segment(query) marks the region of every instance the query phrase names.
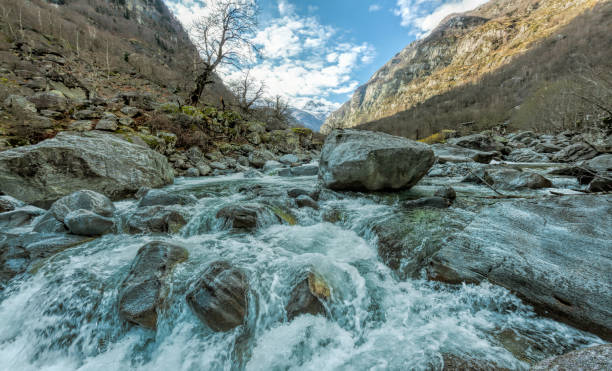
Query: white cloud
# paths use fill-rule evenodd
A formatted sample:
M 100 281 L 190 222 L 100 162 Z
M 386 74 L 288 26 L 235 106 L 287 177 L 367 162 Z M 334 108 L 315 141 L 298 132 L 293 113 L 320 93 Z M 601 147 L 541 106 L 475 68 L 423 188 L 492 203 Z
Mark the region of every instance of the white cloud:
M 401 25 L 405 27 L 414 28 L 421 36 L 429 33 L 447 16 L 451 14 L 465 12 L 473 9 L 487 2 L 489 0 L 397 0 L 395 14 L 401 17 Z
M 368 10 L 370 11 L 368 12 L 375 12 L 381 10 L 381 6 L 378 4 L 372 4 L 373 5 L 370 5 Z

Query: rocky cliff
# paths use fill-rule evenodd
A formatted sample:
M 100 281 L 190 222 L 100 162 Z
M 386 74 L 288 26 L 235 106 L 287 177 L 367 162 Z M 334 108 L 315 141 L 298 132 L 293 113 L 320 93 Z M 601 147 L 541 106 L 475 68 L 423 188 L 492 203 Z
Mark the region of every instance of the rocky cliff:
M 605 1 L 591 0 L 524 0 L 520 1 L 504 0 L 494 0 L 470 12 L 447 17 L 428 37 L 410 44 L 373 75 L 366 84 L 358 88 L 350 100 L 338 110 L 329 116 L 322 128 L 322 132 L 329 132 L 332 128 L 351 127 L 388 117 L 410 109 L 430 98 L 471 83 L 475 83 L 491 72 L 511 63 L 518 57 L 536 46 L 540 40 L 545 39 L 586 11 Z

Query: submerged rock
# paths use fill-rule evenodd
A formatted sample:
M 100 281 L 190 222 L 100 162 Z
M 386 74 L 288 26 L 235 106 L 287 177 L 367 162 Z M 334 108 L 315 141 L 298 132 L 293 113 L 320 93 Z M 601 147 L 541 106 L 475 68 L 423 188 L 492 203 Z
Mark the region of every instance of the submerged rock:
M 310 197 L 307 195 L 300 195 L 296 198 L 296 202 L 298 206 L 298 207 L 302 208 L 307 207 L 317 210 L 319 209 L 319 206 L 316 201 L 315 201 Z
M 22 202 L 10 196 L 3 195 L 5 196 L 0 196 L 0 213 L 2 213 L 12 211 L 20 207 L 24 206 L 26 205 Z
M 435 162 L 435 157 L 433 152 L 427 145 L 404 138 L 392 136 L 388 134 L 353 130 L 335 130 L 327 138 L 321 154 L 319 177 L 325 187 L 336 190 L 352 190 L 371 191 L 389 189 L 408 189 L 417 183 L 427 172 Z
M 280 221 L 265 205 L 257 203 L 246 203 L 244 204 L 236 204 L 228 205 L 220 209 L 216 214 L 216 218 L 225 220 L 231 228 L 238 229 L 254 229 L 258 227 L 258 225 L 265 223 L 265 218 L 274 218 L 276 222 Z
M 290 322 L 294 318 L 302 314 L 322 315 L 326 314 L 325 308 L 322 302 L 329 300 L 331 296 L 331 290 L 325 281 L 317 274 L 311 272 L 306 279 L 302 280 L 293 290 L 286 306 L 287 318 Z
M 248 309 L 248 295 L 249 285 L 246 275 L 240 270 L 222 261 L 211 264 L 187 294 L 186 301 L 198 318 L 215 332 L 226 332 L 244 323 Z
M 612 370 L 612 344 L 605 344 L 597 346 L 590 347 L 570 352 L 561 356 L 549 358 L 539 363 L 531 368 L 532 371 L 563 370 L 599 371 L 602 370 Z
M 164 299 L 162 292 L 164 278 L 168 275 L 175 265 L 186 260 L 188 256 L 187 249 L 159 241 L 154 241 L 141 247 L 131 265 L 129 273 L 120 286 L 118 297 L 118 304 L 119 314 L 123 319 L 149 329 L 156 329 L 158 310 Z
M 405 201 L 402 206 L 407 209 L 420 208 L 429 208 L 444 209 L 450 207 L 452 203 L 451 199 L 442 197 L 436 197 L 426 197 L 415 200 Z
M 156 206 L 163 205 L 161 206 L 180 205 L 189 205 L 194 204 L 198 201 L 194 196 L 190 195 L 185 195 L 176 193 L 172 193 L 162 190 L 148 190 L 141 198 L 138 204 L 139 207 Z
M 111 134 L 95 131 L 85 133 L 61 132 L 55 138 L 46 140 L 35 145 L 21 147 L 0 152 L 0 191 L 31 204 L 38 206 L 47 207 L 60 198 L 79 190 L 88 189 L 101 193 L 113 199 L 118 199 L 132 195 L 142 186 L 158 187 L 171 183 L 173 179 L 173 170 L 164 156 L 152 150 L 125 141 Z
M 44 214 L 46 212 L 44 210 L 31 206 L 23 206 L 8 212 L 0 213 L 0 228 L 5 228 L 7 229 L 21 227 L 25 226 L 29 224 L 37 217 Z
M 170 206 L 152 206 L 140 208 L 137 211 L 130 215 L 127 224 L 129 233 L 178 233 L 183 226 L 187 224 L 187 221 L 180 211 L 174 207 Z
M 608 196 L 595 196 L 581 195 L 532 201 L 526 200 L 504 202 L 485 209 L 461 232 L 445 243 L 432 259 L 429 274 L 430 278 L 452 283 L 488 281 L 508 288 L 533 305 L 538 311 L 599 335 L 608 340 L 612 339 L 612 259 L 609 253 L 612 239 L 612 199 Z

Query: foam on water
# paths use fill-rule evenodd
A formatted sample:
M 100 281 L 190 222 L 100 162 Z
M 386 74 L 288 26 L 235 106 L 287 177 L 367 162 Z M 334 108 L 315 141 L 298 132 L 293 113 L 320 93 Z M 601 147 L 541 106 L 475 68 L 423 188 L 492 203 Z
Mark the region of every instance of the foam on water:
M 372 222 L 398 214 L 396 204 L 358 196 L 329 197 L 321 203 L 321 210 L 303 209 L 294 211 L 298 225 L 275 224 L 266 225 L 251 233 L 231 231 L 219 225 L 214 216 L 222 205 L 248 200 L 250 196 L 236 192 L 241 185 L 258 183 L 278 190 L 279 199 L 286 199 L 286 189 L 298 187 L 315 187 L 315 177 L 246 179 L 236 176 L 178 180 L 168 191 L 197 194 L 200 199 L 196 205 L 185 209 L 192 219 L 178 236 L 110 235 L 64 251 L 47 260 L 38 270 L 14 280 L 0 297 L 0 368 L 15 370 L 232 370 L 283 370 L 440 369 L 448 355 L 487 362 L 511 369 L 527 369 L 530 363 L 551 355 L 601 342 L 598 338 L 553 321 L 536 316 L 531 309 L 505 289 L 487 284 L 452 286 L 415 279 L 402 280 L 377 258 L 376 236 L 371 233 Z M 117 315 L 117 290 L 140 246 L 159 238 L 188 248 L 189 260 L 176 267 L 168 278 L 168 298 L 158 317 L 158 330 L 154 332 L 124 323 Z M 199 321 L 186 304 L 184 295 L 208 264 L 219 259 L 227 260 L 247 273 L 250 286 L 248 317 L 245 325 L 227 333 L 214 333 Z M 329 316 L 302 315 L 289 322 L 284 309 L 292 290 L 310 269 L 316 271 L 329 284 L 332 300 L 325 304 Z M 418 237 L 448 229 L 450 218 L 459 224 L 472 215 L 469 211 L 454 210 L 448 219 L 440 219 L 437 225 L 424 224 L 414 231 Z M 342 210 L 344 218 L 336 224 L 324 222 L 322 216 L 330 208 Z M 138 206 L 132 201 L 117 203 L 120 215 Z

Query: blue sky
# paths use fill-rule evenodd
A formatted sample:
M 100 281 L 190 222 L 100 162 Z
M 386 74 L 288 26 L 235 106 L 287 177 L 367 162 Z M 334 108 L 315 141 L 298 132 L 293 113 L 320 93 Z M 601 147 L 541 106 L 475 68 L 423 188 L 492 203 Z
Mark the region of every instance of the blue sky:
M 379 68 L 411 42 L 426 35 L 448 14 L 470 10 L 486 2 L 486 0 L 257 0 L 260 9 L 259 30 L 254 40 L 261 50 L 264 59 L 252 69 L 252 75 L 265 82 L 270 95 L 280 94 L 290 99 L 293 105 L 299 108 L 311 99 L 335 109 L 342 103 L 349 99 L 356 87 L 366 82 Z M 188 25 L 198 16 L 206 13 L 205 1 L 200 0 L 164 0 L 182 23 Z M 225 68 L 220 73 L 228 80 L 238 78 L 238 72 Z

